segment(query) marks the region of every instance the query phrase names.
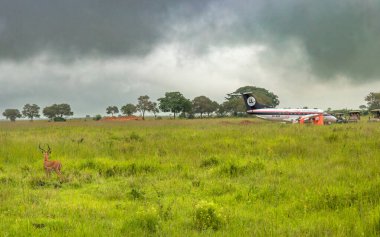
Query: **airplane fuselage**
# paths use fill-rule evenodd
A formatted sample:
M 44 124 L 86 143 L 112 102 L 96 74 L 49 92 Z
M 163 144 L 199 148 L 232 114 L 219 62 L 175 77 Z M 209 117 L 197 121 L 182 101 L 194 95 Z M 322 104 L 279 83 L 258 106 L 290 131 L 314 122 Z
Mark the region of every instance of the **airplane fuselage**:
M 294 122 L 298 121 L 301 118 L 307 116 L 319 114 L 323 114 L 324 120 L 324 122 L 335 122 L 336 118 L 328 113 L 324 113 L 323 110 L 319 109 L 281 109 L 267 108 L 263 108 L 265 109 L 260 109 L 248 110 L 246 113 L 251 114 L 263 119 L 275 121 Z

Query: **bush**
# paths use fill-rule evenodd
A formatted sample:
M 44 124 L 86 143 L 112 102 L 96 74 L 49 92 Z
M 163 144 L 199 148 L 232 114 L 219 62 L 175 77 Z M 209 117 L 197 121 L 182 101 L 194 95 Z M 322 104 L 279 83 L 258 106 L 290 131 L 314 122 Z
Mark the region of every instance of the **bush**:
M 225 165 L 220 168 L 220 173 L 231 178 L 235 178 L 242 175 L 252 174 L 254 172 L 259 172 L 265 169 L 265 165 L 260 161 L 255 161 L 253 162 L 247 162 L 249 163 L 243 165 L 234 163 L 235 162 L 231 162 Z
M 150 232 L 150 233 L 154 233 L 158 231 L 159 227 L 159 216 L 157 211 L 154 207 L 150 207 L 152 208 L 145 209 L 137 213 L 137 220 L 141 228 L 142 228 Z
M 99 115 L 95 115 L 95 117 L 93 119 L 96 121 L 98 121 L 102 119 L 102 116 L 98 114 Z
M 136 133 L 134 132 L 132 132 L 129 138 L 132 142 L 133 140 L 136 141 L 141 141 L 142 139 L 142 137 Z
M 155 172 L 158 168 L 157 166 L 149 164 L 137 164 L 133 163 L 129 164 L 125 162 L 121 162 L 115 163 L 108 162 L 86 161 L 79 165 L 79 169 L 81 170 L 85 170 L 87 169 L 92 170 L 96 172 L 101 176 L 108 178 L 108 177 L 123 176 L 125 177 L 130 176 L 141 174 L 141 173 L 146 174 Z
M 7 176 L 5 176 L 1 175 L 0 178 L 0 184 L 4 184 L 8 185 L 10 184 L 14 184 L 15 182 L 14 178 Z
M 124 224 L 122 228 L 122 232 L 125 233 L 129 233 L 132 228 L 137 227 L 150 234 L 153 234 L 158 232 L 160 228 L 160 218 L 158 212 L 154 207 L 149 207 L 151 208 L 142 209 L 138 211 L 137 210 L 136 217 L 131 221 L 132 220 L 127 220 Z
M 55 122 L 64 122 L 67 120 L 64 118 L 60 117 L 56 117 L 52 120 Z
M 222 172 L 227 174 L 231 177 L 236 177 L 243 171 L 241 167 L 234 164 L 229 164 L 228 166 L 223 168 L 222 170 L 223 170 Z
M 195 208 L 194 221 L 194 227 L 199 230 L 205 230 L 210 228 L 214 230 L 217 230 L 221 228 L 223 223 L 223 219 L 221 215 L 217 212 L 216 208 L 217 209 L 215 204 L 211 202 L 202 201 L 197 204 Z
M 48 178 L 41 176 L 32 176 L 29 181 L 29 183 L 30 187 L 34 189 L 52 187 L 58 189 L 58 188 L 62 188 L 62 184 L 61 182 L 56 180 L 52 180 Z
M 373 233 L 370 234 L 373 234 L 373 236 L 379 236 L 380 234 L 380 221 L 378 218 L 377 220 L 373 221 L 372 226 L 373 224 Z
M 45 180 L 44 178 L 40 177 L 33 176 L 29 182 L 31 187 L 33 188 L 37 188 L 47 186 L 48 184 Z
M 133 200 L 145 199 L 144 198 L 145 193 L 144 192 L 139 190 L 140 189 L 132 188 L 130 192 L 129 193 L 130 198 Z
M 216 166 L 219 164 L 219 160 L 217 160 L 217 159 L 213 157 L 202 161 L 202 163 L 201 163 L 200 167 L 207 168 L 214 166 Z

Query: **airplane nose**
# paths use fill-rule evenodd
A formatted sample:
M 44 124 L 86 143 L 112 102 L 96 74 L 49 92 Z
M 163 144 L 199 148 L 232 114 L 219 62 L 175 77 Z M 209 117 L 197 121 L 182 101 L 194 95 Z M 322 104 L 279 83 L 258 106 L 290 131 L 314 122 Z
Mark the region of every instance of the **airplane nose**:
M 330 122 L 334 122 L 334 124 L 337 120 L 337 118 L 335 116 L 331 115 L 326 115 L 325 118 L 326 121 L 332 123 Z

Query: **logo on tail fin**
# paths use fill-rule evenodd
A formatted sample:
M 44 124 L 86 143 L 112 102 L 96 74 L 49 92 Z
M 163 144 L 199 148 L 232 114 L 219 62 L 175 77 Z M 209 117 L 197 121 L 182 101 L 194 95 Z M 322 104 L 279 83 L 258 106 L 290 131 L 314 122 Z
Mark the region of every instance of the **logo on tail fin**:
M 251 97 L 248 97 L 247 102 L 248 105 L 252 107 L 256 104 L 256 100 L 253 96 L 249 96 Z

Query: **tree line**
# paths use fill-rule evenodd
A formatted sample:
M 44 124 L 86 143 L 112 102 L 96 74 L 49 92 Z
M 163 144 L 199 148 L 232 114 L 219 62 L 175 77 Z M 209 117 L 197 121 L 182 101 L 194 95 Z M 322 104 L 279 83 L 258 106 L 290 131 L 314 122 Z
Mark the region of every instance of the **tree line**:
M 117 106 L 113 105 L 106 108 L 106 113 L 113 116 L 121 112 L 122 114 L 129 115 L 139 112 L 144 119 L 147 112 L 153 113 L 156 118 L 159 111 L 172 113 L 174 118 L 178 117 L 191 118 L 197 115 L 201 118 L 215 114 L 219 116 L 236 115 L 245 111 L 245 107 L 243 102 L 239 96 L 227 96 L 225 101 L 220 104 L 206 96 L 198 96 L 191 100 L 187 98 L 180 92 L 166 92 L 164 97 L 160 98 L 155 102 L 150 100 L 148 95 L 141 96 L 137 98 L 137 104 L 128 103 L 128 104 L 121 106 L 120 111 Z M 7 109 L 3 112 L 3 116 L 12 121 L 22 117 L 30 119 L 32 121 L 36 118 L 40 118 L 40 107 L 35 104 L 26 104 L 23 108 L 21 112 L 17 109 Z M 55 104 L 43 108 L 42 113 L 45 117 L 52 121 L 64 121 L 66 117 L 74 115 L 69 104 L 64 103 L 62 104 Z M 253 92 L 260 101 L 274 107 L 278 105 L 279 101 L 277 95 L 274 94 L 263 88 L 248 86 L 247 86 L 236 89 L 235 93 L 248 92 Z M 101 118 L 101 114 L 96 116 Z
M 40 116 L 40 108 L 38 105 L 34 104 L 25 104 L 21 112 L 17 109 L 7 109 L 3 112 L 3 116 L 13 122 L 18 118 L 24 117 L 25 118 L 29 118 L 32 122 L 34 118 L 39 118 Z M 62 104 L 54 104 L 50 106 L 45 107 L 42 111 L 43 115 L 51 120 L 56 121 L 63 121 L 65 120 L 64 116 L 70 116 L 74 115 L 69 104 L 64 103 Z
M 178 92 L 166 92 L 164 97 L 160 98 L 156 102 L 150 101 L 149 95 L 140 96 L 136 105 L 128 103 L 128 104 L 122 106 L 120 110 L 117 106 L 113 105 L 106 107 L 106 113 L 113 116 L 120 112 L 125 115 L 131 115 L 139 111 L 144 120 L 145 116 L 145 112 L 149 112 L 153 113 L 155 117 L 159 111 L 172 113 L 174 119 L 178 116 L 186 118 L 192 118 L 198 115 L 202 119 L 206 114 L 209 118 L 213 113 L 220 117 L 230 115 L 236 116 L 240 113 L 245 113 L 245 106 L 240 96 L 232 96 L 228 95 L 223 103 L 219 104 L 206 96 L 198 96 L 191 100 L 184 97 L 182 93 Z M 253 92 L 259 101 L 270 106 L 274 107 L 279 104 L 278 96 L 263 88 L 250 86 L 246 86 L 237 89 L 234 93 Z
M 142 116 L 145 120 L 145 113 L 148 112 L 154 113 L 155 118 L 160 111 L 165 112 L 169 112 L 173 113 L 174 120 L 180 112 L 182 117 L 186 117 L 191 116 L 196 113 L 200 113 L 201 118 L 204 113 L 210 114 L 216 111 L 219 105 L 217 102 L 213 101 L 205 96 L 200 96 L 196 97 L 191 101 L 183 96 L 181 92 L 167 92 L 163 98 L 159 98 L 157 102 L 150 101 L 150 97 L 148 95 L 140 96 L 136 105 L 131 104 L 127 104 L 121 107 L 121 112 L 126 115 L 131 115 L 139 111 Z M 119 110 L 117 106 L 108 106 L 106 110 L 106 114 L 112 114 L 113 117 L 115 113 L 119 113 Z
M 203 95 L 196 97 L 192 100 L 185 98 L 183 94 L 179 92 L 166 92 L 164 97 L 160 98 L 155 102 L 151 101 L 148 95 L 141 96 L 137 98 L 137 104 L 129 103 L 120 107 L 120 111 L 117 106 L 113 105 L 106 108 L 106 113 L 112 115 L 121 113 L 129 116 L 135 113 L 139 112 L 144 119 L 147 112 L 153 113 L 156 118 L 159 112 L 169 112 L 173 114 L 174 119 L 179 116 L 185 118 L 194 118 L 197 114 L 201 119 L 205 116 L 209 117 L 214 114 L 220 117 L 227 116 L 237 116 L 245 113 L 245 106 L 243 101 L 240 96 L 232 95 L 227 95 L 224 102 L 220 104 Z M 237 88 L 233 93 L 251 92 L 255 94 L 256 99 L 262 103 L 275 108 L 280 103 L 278 96 L 264 88 L 249 86 Z M 35 104 L 26 104 L 23 108 L 21 112 L 17 109 L 7 109 L 3 112 L 3 116 L 12 121 L 22 117 L 32 120 L 40 117 L 40 107 Z M 66 117 L 73 115 L 70 105 L 65 103 L 61 104 L 55 104 L 45 107 L 42 111 L 43 115 L 52 121 L 64 121 Z M 371 92 L 363 99 L 367 102 L 367 106 L 361 104 L 360 109 L 367 112 L 371 110 L 380 108 L 380 93 Z

